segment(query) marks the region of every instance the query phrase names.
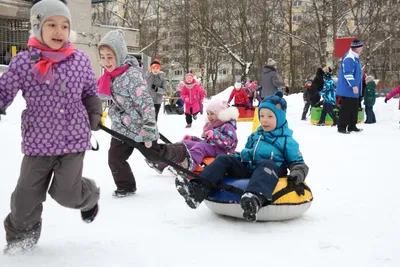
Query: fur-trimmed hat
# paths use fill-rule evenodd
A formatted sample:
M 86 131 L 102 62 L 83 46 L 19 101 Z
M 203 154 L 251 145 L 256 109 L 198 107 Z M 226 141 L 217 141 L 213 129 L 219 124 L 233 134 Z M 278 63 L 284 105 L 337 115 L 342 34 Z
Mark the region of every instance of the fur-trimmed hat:
M 239 116 L 239 112 L 237 108 L 235 107 L 229 107 L 227 101 L 223 100 L 216 99 L 209 102 L 206 108 L 206 111 L 210 111 L 217 115 L 217 119 L 224 121 L 236 120 Z
M 286 122 L 286 113 L 287 105 L 286 101 L 283 97 L 283 93 L 280 91 L 276 91 L 274 95 L 272 96 L 267 96 L 259 106 L 258 111 L 258 115 L 260 118 L 260 111 L 262 108 L 266 108 L 271 110 L 275 115 L 277 120 L 276 127 L 277 128 L 279 128 L 283 126 Z
M 115 67 L 121 67 L 128 54 L 128 52 L 126 44 L 124 39 L 124 35 L 123 31 L 119 30 L 113 30 L 105 34 L 99 43 L 98 46 L 99 51 L 102 46 L 106 46 L 110 48 L 114 53 L 116 57 L 116 62 L 117 66 Z
M 363 42 L 357 39 L 354 39 L 351 44 L 351 48 L 356 48 L 363 47 Z
M 36 39 L 42 43 L 44 43 L 42 38 L 42 34 L 41 30 L 44 23 L 49 17 L 56 16 L 61 16 L 65 17 L 68 21 L 70 26 L 70 30 L 69 37 L 70 41 L 74 41 L 76 37 L 76 33 L 71 30 L 72 23 L 72 19 L 70 11 L 65 2 L 66 1 L 54 0 L 42 0 L 40 1 L 36 1 L 34 5 L 32 6 L 30 14 L 31 32 Z

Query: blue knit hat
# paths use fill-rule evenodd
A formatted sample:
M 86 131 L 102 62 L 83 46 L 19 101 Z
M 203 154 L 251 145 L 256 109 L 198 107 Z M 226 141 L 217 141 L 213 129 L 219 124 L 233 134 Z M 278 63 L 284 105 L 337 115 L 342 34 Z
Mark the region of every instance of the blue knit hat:
M 354 39 L 351 44 L 351 48 L 356 48 L 363 47 L 363 42 L 359 40 L 355 39 Z
M 258 115 L 260 119 L 260 109 L 265 108 L 269 109 L 274 112 L 275 115 L 277 120 L 276 127 L 276 128 L 280 128 L 281 127 L 285 124 L 286 120 L 286 114 L 287 104 L 284 98 L 283 97 L 283 93 L 280 91 L 276 91 L 274 95 L 265 97 L 261 104 L 259 106 L 258 111 Z

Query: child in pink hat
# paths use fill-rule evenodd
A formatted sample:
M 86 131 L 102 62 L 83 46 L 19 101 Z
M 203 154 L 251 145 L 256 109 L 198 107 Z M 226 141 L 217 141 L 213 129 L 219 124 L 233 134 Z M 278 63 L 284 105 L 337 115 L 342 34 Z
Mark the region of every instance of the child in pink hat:
M 185 135 L 182 142 L 187 146 L 189 158 L 189 164 L 182 164 L 182 166 L 192 171 L 207 157 L 215 157 L 221 154 L 234 154 L 238 142 L 236 132 L 236 120 L 239 115 L 237 108 L 228 106 L 227 102 L 222 100 L 214 100 L 208 103 L 206 110 L 207 114 L 207 121 L 203 128 L 203 132 L 200 138 L 195 136 Z M 168 165 L 162 162 L 158 163 L 146 160 L 147 164 L 161 174 Z M 171 144 L 171 146 L 177 145 L 181 145 L 181 142 L 175 144 Z
M 192 124 L 192 121 L 197 119 L 197 115 L 200 111 L 200 104 L 205 96 L 204 91 L 194 78 L 194 76 L 192 73 L 188 73 L 185 77 L 184 85 L 181 91 L 181 98 L 185 103 L 185 118 L 187 123 L 186 128 L 190 128 Z

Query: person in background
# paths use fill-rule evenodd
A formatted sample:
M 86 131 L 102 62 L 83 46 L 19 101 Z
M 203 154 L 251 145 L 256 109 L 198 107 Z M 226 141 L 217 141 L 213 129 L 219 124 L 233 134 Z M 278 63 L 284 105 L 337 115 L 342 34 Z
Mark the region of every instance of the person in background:
M 376 84 L 373 76 L 366 76 L 365 83 L 366 81 L 366 86 L 364 89 L 364 103 L 365 107 L 366 119 L 365 123 L 367 124 L 371 124 L 376 123 L 376 119 L 375 114 L 373 110 L 373 107 L 375 103 L 376 99 L 376 94 L 375 96 L 376 90 Z
M 358 118 L 358 108 L 359 98 L 362 93 L 362 68 L 360 62 L 359 57 L 363 49 L 363 45 L 362 41 L 356 39 L 352 41 L 350 50 L 346 53 L 342 59 L 342 62 L 339 69 L 337 86 L 336 91 L 337 95 L 341 96 L 338 127 L 338 133 L 344 134 L 348 134 L 351 132 L 359 132 L 363 130 L 356 126 Z
M 304 87 L 303 96 L 304 106 L 302 115 L 301 120 L 306 120 L 306 116 L 308 111 L 309 111 L 311 106 L 310 91 L 311 86 L 312 82 L 311 80 L 307 80 L 305 84 L 305 89 Z
M 145 78 L 145 79 L 147 83 L 147 88 L 153 100 L 155 111 L 156 117 L 156 121 L 158 121 L 158 116 L 161 106 L 162 101 L 164 96 L 167 93 L 168 89 L 168 85 L 169 87 L 167 80 L 166 80 L 164 72 L 161 71 L 161 67 L 160 63 L 157 58 L 151 64 L 149 72 L 146 73 Z

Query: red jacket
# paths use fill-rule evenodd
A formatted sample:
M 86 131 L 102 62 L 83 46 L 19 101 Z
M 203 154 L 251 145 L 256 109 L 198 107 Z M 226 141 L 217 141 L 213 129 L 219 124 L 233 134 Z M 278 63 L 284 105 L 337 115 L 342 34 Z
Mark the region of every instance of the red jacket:
M 248 97 L 245 89 L 243 88 L 242 88 L 238 90 L 237 89 L 233 89 L 229 98 L 228 103 L 230 103 L 234 96 L 235 99 L 234 102 L 235 105 L 240 105 L 247 104 L 248 100 Z

